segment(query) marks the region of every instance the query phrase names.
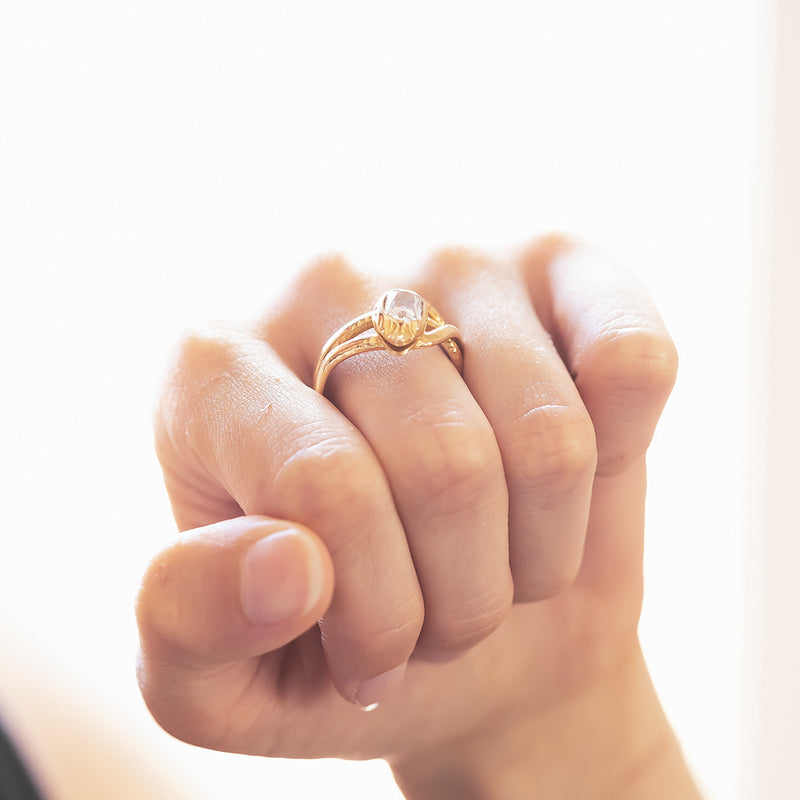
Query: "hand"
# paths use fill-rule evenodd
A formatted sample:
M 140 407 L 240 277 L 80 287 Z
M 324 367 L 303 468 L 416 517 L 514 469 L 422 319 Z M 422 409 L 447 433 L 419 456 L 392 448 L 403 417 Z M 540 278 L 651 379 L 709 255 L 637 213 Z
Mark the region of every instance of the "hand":
M 437 254 L 418 278 L 397 283 L 420 291 L 462 335 L 465 347 L 463 379 L 437 346 L 398 357 L 382 353 L 356 356 L 335 367 L 323 396 L 309 388 L 322 344 L 338 327 L 368 309 L 391 284 L 358 274 L 339 258 L 323 259 L 298 278 L 278 305 L 254 325 L 219 327 L 186 336 L 171 367 L 156 418 L 157 447 L 178 526 L 187 533 L 153 560 L 137 603 L 141 636 L 140 683 L 152 714 L 174 735 L 203 746 L 253 754 L 299 757 L 386 757 L 414 782 L 415 766 L 433 755 L 442 764 L 455 749 L 488 752 L 502 729 L 524 730 L 532 750 L 557 740 L 558 723 L 627 679 L 637 697 L 650 694 L 635 635 L 641 603 L 645 453 L 675 377 L 676 351 L 647 294 L 632 276 L 592 250 L 552 236 L 514 256 L 494 259 L 458 249 Z M 660 721 L 642 741 L 640 757 L 664 732 Z M 379 701 L 372 714 L 360 709 Z

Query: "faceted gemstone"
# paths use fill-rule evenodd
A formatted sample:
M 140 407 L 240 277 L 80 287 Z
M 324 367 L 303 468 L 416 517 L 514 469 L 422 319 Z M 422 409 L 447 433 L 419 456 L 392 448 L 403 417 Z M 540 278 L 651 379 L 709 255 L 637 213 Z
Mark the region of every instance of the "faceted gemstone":
M 424 331 L 427 323 L 427 307 L 421 296 L 410 290 L 394 289 L 386 292 L 378 301 L 372 314 L 373 326 L 382 338 L 392 347 L 396 349 L 406 348 L 415 342 Z

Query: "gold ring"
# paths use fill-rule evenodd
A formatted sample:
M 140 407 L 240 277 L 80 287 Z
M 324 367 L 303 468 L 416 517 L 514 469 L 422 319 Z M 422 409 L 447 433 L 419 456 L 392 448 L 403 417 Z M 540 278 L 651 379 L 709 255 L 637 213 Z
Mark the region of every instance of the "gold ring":
M 463 367 L 463 347 L 458 329 L 452 325 L 446 324 L 441 315 L 416 292 L 403 289 L 393 289 L 386 292 L 379 298 L 371 312 L 363 314 L 345 325 L 334 333 L 324 345 L 314 373 L 314 389 L 322 394 L 329 375 L 336 366 L 348 358 L 366 352 L 384 350 L 397 355 L 401 355 L 413 350 L 439 345 L 461 374 Z

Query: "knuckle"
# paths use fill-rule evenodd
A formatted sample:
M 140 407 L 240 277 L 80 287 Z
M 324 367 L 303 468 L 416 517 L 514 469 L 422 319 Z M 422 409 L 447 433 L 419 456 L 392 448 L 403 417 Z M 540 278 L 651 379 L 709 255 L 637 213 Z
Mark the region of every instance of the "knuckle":
M 375 280 L 356 268 L 342 255 L 333 253 L 319 257 L 302 268 L 288 285 L 280 298 L 264 316 L 259 323 L 260 335 L 268 341 L 283 342 L 282 356 L 290 361 L 298 375 L 308 369 L 307 361 L 313 365 L 327 337 L 352 315 L 354 309 L 367 309 L 375 302 Z M 313 323 L 298 337 L 298 315 Z
M 334 662 L 342 660 L 352 662 L 354 653 L 358 655 L 356 664 L 350 663 L 351 671 L 362 674 L 367 678 L 387 671 L 408 659 L 413 652 L 423 626 L 424 612 L 421 600 L 409 596 L 398 603 L 383 609 L 380 615 L 357 629 L 343 620 L 338 620 L 338 626 L 330 619 L 325 619 L 322 626 L 322 642 L 329 654 L 333 653 Z
M 290 288 L 288 299 L 281 317 L 286 324 L 296 323 L 296 314 L 299 307 L 307 313 L 309 298 L 324 298 L 327 308 L 348 307 L 354 302 L 366 302 L 371 298 L 372 292 L 367 276 L 353 265 L 341 254 L 330 253 L 314 260 L 300 271 Z
M 420 648 L 425 651 L 433 651 L 444 654 L 464 651 L 479 643 L 499 627 L 507 617 L 513 601 L 513 585 L 508 581 L 501 586 L 493 588 L 464 602 L 455 610 L 451 609 L 445 614 L 434 617 L 426 617 L 420 641 Z
M 557 257 L 577 250 L 584 246 L 582 242 L 571 234 L 560 232 L 551 232 L 535 239 L 522 249 L 518 265 L 521 272 L 527 281 L 536 285 Z
M 369 453 L 348 438 L 332 436 L 306 445 L 297 451 L 279 466 L 272 481 L 272 490 L 282 512 L 315 529 L 351 529 L 349 539 L 358 539 L 359 524 L 350 524 L 364 518 L 384 490 L 382 473 Z M 329 546 L 334 550 L 342 543 L 330 542 Z
M 595 345 L 587 360 L 589 367 L 586 371 L 596 382 L 600 382 L 605 390 L 624 395 L 642 395 L 655 398 L 661 398 L 669 394 L 676 380 L 678 365 L 678 353 L 672 340 L 666 332 L 643 328 L 606 336 Z
M 407 433 L 399 446 L 404 449 L 402 462 L 410 465 L 404 478 L 405 487 L 414 498 L 431 498 L 444 511 L 472 507 L 488 494 L 495 492 L 503 474 L 502 460 L 493 432 L 487 426 L 456 422 L 440 422 L 434 425 L 424 425 Z
M 448 285 L 453 282 L 475 277 L 489 270 L 489 260 L 486 255 L 474 249 L 464 246 L 448 246 L 435 251 L 428 261 L 425 268 L 425 274 L 430 281 L 437 285 Z
M 573 584 L 580 568 L 581 560 L 579 556 L 572 559 L 566 558 L 541 564 L 531 575 L 529 569 L 523 573 L 523 577 L 515 576 L 515 589 L 514 598 L 515 602 L 535 602 L 558 596 Z
M 224 503 L 229 493 L 223 485 L 225 475 L 236 477 L 236 484 L 250 485 L 252 479 L 243 469 L 245 445 L 253 440 L 251 433 L 260 422 L 253 415 L 265 405 L 260 397 L 258 403 L 253 402 L 254 392 L 250 382 L 254 371 L 252 365 L 254 357 L 249 335 L 245 330 L 221 325 L 188 330 L 181 336 L 168 363 L 154 415 L 154 433 L 156 452 L 164 470 L 171 497 L 194 507 Z M 262 389 L 269 390 L 269 383 L 262 374 Z M 239 445 L 234 452 L 233 442 Z
M 207 371 L 207 366 L 218 364 L 221 356 L 227 355 L 228 349 L 228 341 L 226 337 L 220 336 L 220 332 L 209 327 L 186 329 L 179 338 L 176 347 L 176 364 L 183 371 L 193 372 L 200 371 Z
M 165 382 L 167 388 L 185 388 L 191 390 L 192 395 L 208 393 L 208 387 L 212 387 L 221 379 L 230 376 L 232 367 L 241 360 L 244 341 L 246 333 L 231 326 L 209 326 L 186 330 L 179 338 L 168 366 Z
M 238 342 L 232 332 L 211 328 L 186 330 L 181 336 L 167 365 L 156 410 L 156 434 L 159 439 L 169 438 L 173 440 L 189 439 L 202 415 L 199 411 L 210 403 L 220 387 L 232 375 L 232 366 L 237 359 Z
M 311 261 L 300 273 L 297 279 L 297 284 L 303 286 L 307 285 L 318 286 L 321 281 L 324 285 L 335 284 L 352 280 L 361 280 L 360 274 L 342 254 L 336 253 L 327 253 Z
M 597 460 L 597 452 L 594 429 L 588 414 L 584 410 L 573 406 L 548 405 L 534 407 L 515 420 L 506 438 L 505 459 L 510 482 L 530 489 L 568 487 L 582 482 L 595 471 Z

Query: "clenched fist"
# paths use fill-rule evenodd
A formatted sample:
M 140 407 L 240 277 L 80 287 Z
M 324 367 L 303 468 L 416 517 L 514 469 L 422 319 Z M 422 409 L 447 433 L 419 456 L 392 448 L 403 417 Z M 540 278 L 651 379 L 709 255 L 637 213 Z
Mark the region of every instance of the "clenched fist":
M 275 306 L 251 323 L 214 327 L 185 336 L 170 366 L 156 416 L 156 445 L 181 536 L 154 559 L 145 576 L 137 607 L 141 634 L 140 683 L 155 719 L 176 736 L 203 746 L 251 754 L 297 757 L 388 758 L 409 797 L 539 797 L 600 797 L 604 779 L 611 797 L 661 797 L 651 787 L 632 794 L 652 772 L 681 777 L 685 798 L 696 796 L 648 679 L 635 635 L 641 603 L 645 453 L 676 375 L 676 351 L 651 301 L 637 280 L 601 253 L 556 236 L 500 258 L 457 249 L 437 253 L 417 275 L 364 275 L 339 258 L 324 258 L 301 274 Z M 339 328 L 371 310 L 380 294 L 396 285 L 418 292 L 459 336 L 402 353 L 360 351 L 330 368 L 323 394 L 313 389 L 315 369 L 326 341 Z M 452 340 L 463 346 L 463 375 L 452 351 Z

